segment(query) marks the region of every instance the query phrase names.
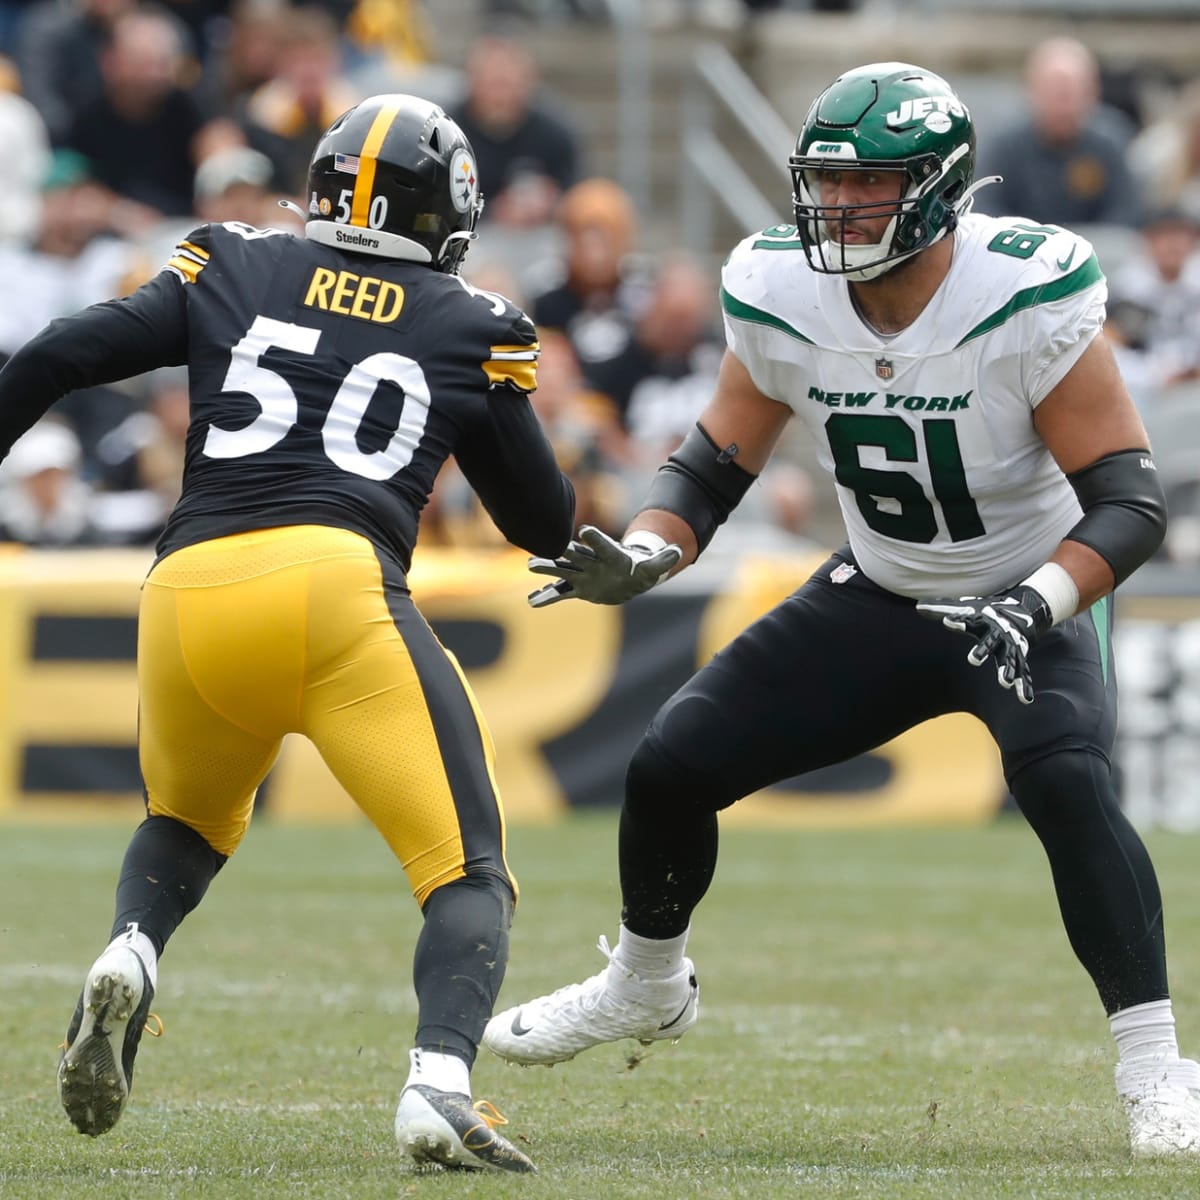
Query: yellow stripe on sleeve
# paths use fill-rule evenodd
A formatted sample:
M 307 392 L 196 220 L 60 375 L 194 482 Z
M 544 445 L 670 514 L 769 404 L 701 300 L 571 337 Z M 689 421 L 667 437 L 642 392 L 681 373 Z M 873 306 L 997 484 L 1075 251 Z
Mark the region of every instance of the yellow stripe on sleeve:
M 202 265 L 189 258 L 177 254 L 167 261 L 166 266 L 174 270 L 188 283 L 196 283 L 198 274 L 204 269 Z
M 530 343 L 490 346 L 491 358 L 482 365 L 492 387 L 507 382 L 522 391 L 529 392 L 537 389 L 536 368 L 541 345 L 537 341 Z

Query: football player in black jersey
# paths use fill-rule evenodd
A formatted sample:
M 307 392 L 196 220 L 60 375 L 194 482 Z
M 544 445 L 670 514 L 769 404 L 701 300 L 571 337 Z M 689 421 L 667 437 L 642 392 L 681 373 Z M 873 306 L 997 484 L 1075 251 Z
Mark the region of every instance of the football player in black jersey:
M 413 1159 L 461 1167 L 533 1171 L 529 1158 L 494 1131 L 494 1109 L 472 1105 L 469 1072 L 503 976 L 516 886 L 505 861 L 505 824 L 492 770 L 492 745 L 466 681 L 412 603 L 406 581 L 420 516 L 441 465 L 452 454 L 504 536 L 534 555 L 556 557 L 571 539 L 575 498 L 530 407 L 539 344 L 531 321 L 502 297 L 473 289 L 456 274 L 482 208 L 472 146 L 439 107 L 413 96 L 380 94 L 342 115 L 319 140 L 310 165 L 306 237 L 232 223 L 200 227 L 178 244 L 163 271 L 133 294 L 54 322 L 12 357 L 0 376 L 0 454 L 66 392 L 186 362 L 192 403 L 183 486 L 142 592 L 139 620 L 139 748 L 148 815 L 132 837 L 120 876 L 110 943 L 89 972 L 68 1032 L 58 1075 L 59 1096 L 75 1127 L 93 1137 L 110 1129 L 123 1112 L 164 946 L 241 841 L 260 785 L 288 732 L 305 734 L 399 858 L 426 919 L 413 962 L 419 1013 L 409 1076 L 396 1113 L 396 1137 Z

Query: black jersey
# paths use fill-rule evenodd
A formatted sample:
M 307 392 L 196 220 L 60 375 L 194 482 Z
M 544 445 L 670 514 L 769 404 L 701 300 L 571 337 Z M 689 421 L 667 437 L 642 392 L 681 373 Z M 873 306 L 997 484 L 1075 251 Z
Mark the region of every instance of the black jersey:
M 168 365 L 188 364 L 191 408 L 182 493 L 158 544 L 160 554 L 223 535 L 279 525 L 325 524 L 359 532 L 408 566 L 422 510 L 441 466 L 452 453 L 505 537 L 535 554 L 551 556 L 563 550 L 573 527 L 573 490 L 558 468 L 526 395 L 536 384 L 537 333 L 527 316 L 504 299 L 422 265 L 334 249 L 285 233 L 231 223 L 201 227 L 179 243 L 163 271 L 134 294 L 50 324 L 0 371 L 0 449 L 2 453 L 63 392 Z

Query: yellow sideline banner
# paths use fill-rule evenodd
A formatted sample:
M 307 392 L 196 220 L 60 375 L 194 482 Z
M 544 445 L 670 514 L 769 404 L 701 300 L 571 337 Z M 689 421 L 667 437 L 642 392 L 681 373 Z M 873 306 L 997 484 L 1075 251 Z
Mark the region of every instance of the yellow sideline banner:
M 525 568 L 525 555 L 513 551 L 475 554 L 424 549 L 409 579 L 414 597 L 437 634 L 463 665 L 495 738 L 498 777 L 508 816 L 513 821 L 549 820 L 571 809 L 619 805 L 626 761 L 655 710 L 712 653 L 804 579 L 820 559 L 791 562 L 747 560 L 728 588 L 711 595 L 665 587 L 621 609 L 569 602 L 534 612 L 524 598 L 538 581 Z M 140 584 L 152 561 L 148 551 L 40 551 L 0 550 L 0 814 L 33 820 L 109 813 L 135 819 L 141 802 L 136 750 L 136 617 Z M 982 821 L 996 813 L 1005 794 L 995 749 L 984 727 L 967 715 L 931 721 L 860 759 L 757 794 L 729 810 L 728 821 L 821 825 Z M 260 795 L 260 805 L 276 819 L 315 821 L 357 819 L 357 811 L 306 739 L 291 736 Z

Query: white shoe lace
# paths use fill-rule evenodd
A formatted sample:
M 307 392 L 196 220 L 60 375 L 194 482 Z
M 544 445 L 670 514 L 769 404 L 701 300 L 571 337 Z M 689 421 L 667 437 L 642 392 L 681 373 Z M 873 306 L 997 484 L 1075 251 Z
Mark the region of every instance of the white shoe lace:
M 607 968 L 585 980 L 563 986 L 543 997 L 537 1007 L 560 1017 L 566 1016 L 565 1008 L 573 1003 L 582 1015 L 594 1013 L 603 999 L 607 998 L 615 1009 L 623 1007 L 621 1000 L 607 985 Z M 597 947 L 611 965 L 631 980 L 636 976 L 616 960 L 607 937 L 600 934 Z

